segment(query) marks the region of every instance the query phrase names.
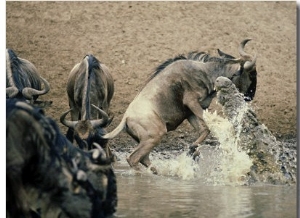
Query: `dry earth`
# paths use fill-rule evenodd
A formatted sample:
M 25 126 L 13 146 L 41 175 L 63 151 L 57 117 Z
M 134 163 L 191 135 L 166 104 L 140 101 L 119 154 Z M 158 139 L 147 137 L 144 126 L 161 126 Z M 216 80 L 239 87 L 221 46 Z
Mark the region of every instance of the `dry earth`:
M 238 56 L 237 48 L 240 41 L 246 38 L 254 39 L 246 45 L 246 51 L 252 54 L 257 53 L 257 60 L 258 82 L 256 95 L 252 104 L 259 119 L 263 123 L 278 137 L 295 137 L 297 133 L 296 120 L 296 2 L 14 2 L 6 1 L 6 47 L 14 50 L 21 57 L 29 60 L 35 64 L 41 75 L 51 83 L 51 89 L 49 93 L 39 99 L 53 100 L 53 105 L 46 109 L 46 113 L 57 121 L 62 113 L 68 109 L 68 102 L 65 88 L 68 75 L 73 66 L 78 62 L 88 53 L 95 55 L 101 62 L 107 65 L 110 69 L 115 81 L 115 94 L 112 101 L 110 110 L 115 116 L 114 120 L 108 130 L 112 130 L 119 122 L 128 105 L 133 99 L 146 79 L 161 62 L 176 55 L 195 50 L 219 48 L 227 53 Z M 170 133 L 163 139 L 162 146 L 170 147 L 181 141 L 192 142 L 197 136 L 188 123 L 184 122 L 176 131 Z M 134 145 L 134 141 L 123 132 L 111 142 L 115 146 Z M 213 111 L 220 108 L 214 104 L 208 109 Z M 66 128 L 60 124 L 61 130 L 65 132 Z

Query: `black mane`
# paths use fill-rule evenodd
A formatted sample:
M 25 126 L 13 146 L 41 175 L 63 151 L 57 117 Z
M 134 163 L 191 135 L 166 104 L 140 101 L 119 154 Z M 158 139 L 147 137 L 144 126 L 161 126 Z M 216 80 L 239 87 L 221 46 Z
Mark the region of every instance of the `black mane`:
M 234 58 L 217 57 L 213 56 L 212 56 L 206 52 L 200 52 L 194 51 L 189 53 L 188 54 L 187 59 L 192 60 L 203 62 L 205 63 L 208 62 L 225 63 L 224 64 L 228 61 Z
M 174 58 L 171 58 L 167 60 L 161 64 L 155 69 L 153 74 L 149 77 L 145 84 L 146 84 L 151 80 L 157 75 L 161 72 L 168 66 L 173 63 L 179 60 L 190 60 L 199 61 L 204 63 L 209 62 L 215 62 L 220 64 L 224 64 L 224 65 L 234 57 L 231 58 L 227 57 L 219 57 L 213 56 L 205 52 L 191 51 L 193 52 L 189 52 L 186 56 L 182 54 L 179 55 Z
M 149 77 L 148 81 L 150 81 L 152 79 L 162 71 L 169 65 L 174 62 L 180 60 L 187 60 L 187 58 L 183 55 L 182 54 L 175 57 L 176 58 L 171 58 L 167 60 L 160 65 L 155 69 L 153 74 Z

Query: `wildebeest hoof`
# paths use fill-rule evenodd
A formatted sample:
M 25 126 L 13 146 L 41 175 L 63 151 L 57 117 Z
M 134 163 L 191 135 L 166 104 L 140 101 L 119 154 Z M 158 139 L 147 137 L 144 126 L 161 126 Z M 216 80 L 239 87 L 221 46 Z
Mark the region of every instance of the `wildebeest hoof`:
M 138 164 L 132 163 L 129 157 L 126 158 L 126 159 L 130 167 L 134 169 L 136 171 L 140 171 L 141 170 Z
M 155 167 L 151 166 L 153 167 L 150 167 L 150 171 L 151 170 L 153 174 L 157 175 L 158 173 Z
M 200 157 L 200 152 L 198 148 L 193 154 L 192 156 L 194 161 L 198 161 Z

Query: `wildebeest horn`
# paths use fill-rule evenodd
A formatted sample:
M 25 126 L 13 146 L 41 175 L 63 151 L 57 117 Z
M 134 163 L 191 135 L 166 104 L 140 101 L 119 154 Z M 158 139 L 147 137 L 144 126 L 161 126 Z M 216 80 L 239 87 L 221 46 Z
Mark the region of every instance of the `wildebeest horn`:
M 69 121 L 65 119 L 66 115 L 72 110 L 74 109 L 71 109 L 62 114 L 60 118 L 60 122 L 64 125 L 70 128 L 75 128 L 75 124 L 76 125 L 78 121 Z
M 8 98 L 14 98 L 19 92 L 19 90 L 15 87 L 7 87 L 6 90 L 6 94 Z
M 252 69 L 256 63 L 256 53 L 254 57 L 252 60 L 253 61 L 246 61 L 244 65 L 244 68 L 245 70 Z
M 101 160 L 104 161 L 106 160 L 106 154 L 102 147 L 97 143 L 94 142 L 93 145 L 97 148 L 92 152 L 94 153 L 92 155 L 93 159 L 97 160 L 100 156 L 101 158 Z
M 245 70 L 253 68 L 254 64 L 255 66 L 256 60 L 256 53 L 254 57 L 253 56 L 249 54 L 244 51 L 244 48 L 247 42 L 251 40 L 252 39 L 244 39 L 240 44 L 239 48 L 238 49 L 239 53 L 246 62 L 245 61 L 244 68 Z
M 238 49 L 239 53 L 243 58 L 247 59 L 251 59 L 252 57 L 252 56 L 244 51 L 244 48 L 247 42 L 251 40 L 252 39 L 244 39 L 240 44 Z
M 109 121 L 109 118 L 106 112 L 102 110 L 98 107 L 93 104 L 92 105 L 93 107 L 97 109 L 100 113 L 102 117 L 102 119 L 92 120 L 91 121 L 91 125 L 95 128 L 99 126 L 103 126 L 107 125 L 108 121 Z
M 41 77 L 40 78 L 40 79 L 43 83 L 44 84 L 44 88 L 43 90 L 39 90 L 28 87 L 27 87 L 22 90 L 22 94 L 25 98 L 30 99 L 32 99 L 32 96 L 37 95 L 41 95 L 45 94 L 50 90 L 50 86 L 48 82 L 48 81 Z

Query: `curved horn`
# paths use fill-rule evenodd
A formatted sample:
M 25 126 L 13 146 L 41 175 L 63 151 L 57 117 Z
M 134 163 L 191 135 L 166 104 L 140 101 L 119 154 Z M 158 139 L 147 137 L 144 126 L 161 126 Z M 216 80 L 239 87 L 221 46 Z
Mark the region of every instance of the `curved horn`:
M 95 128 L 99 126 L 103 126 L 107 125 L 109 118 L 106 112 L 102 110 L 98 107 L 93 104 L 92 105 L 93 107 L 97 109 L 100 113 L 102 117 L 102 119 L 92 120 L 91 121 L 91 125 Z
M 245 52 L 244 49 L 245 46 L 248 41 L 253 40 L 251 39 L 244 39 L 240 44 L 239 48 L 238 49 L 239 53 L 245 61 L 244 68 L 246 70 L 253 68 L 256 62 L 256 53 L 254 57 L 251 55 Z
M 44 85 L 44 89 L 43 90 L 39 90 L 28 87 L 27 87 L 22 90 L 22 94 L 25 98 L 30 99 L 32 99 L 32 96 L 37 95 L 43 95 L 47 93 L 50 89 L 50 85 L 49 85 L 48 81 L 41 77 L 40 78 L 40 79 Z
M 251 40 L 252 39 L 244 39 L 240 44 L 238 49 L 239 53 L 243 58 L 250 59 L 252 58 L 252 56 L 244 51 L 244 48 L 247 42 Z
M 15 87 L 7 87 L 6 90 L 6 94 L 8 98 L 14 98 L 19 92 L 19 90 Z
M 244 69 L 247 70 L 251 69 L 255 66 L 256 62 L 256 56 L 257 58 L 256 53 L 252 61 L 246 61 L 244 65 Z
M 98 143 L 94 142 L 93 145 L 97 148 L 95 149 L 94 150 L 92 156 L 93 159 L 96 160 L 100 157 L 101 157 L 101 160 L 104 161 L 106 160 L 106 154 L 104 150 Z
M 70 128 L 73 128 L 74 130 L 76 123 L 77 125 L 78 121 L 69 121 L 65 119 L 66 115 L 72 110 L 74 109 L 71 109 L 62 114 L 60 118 L 60 122 L 64 125 Z

